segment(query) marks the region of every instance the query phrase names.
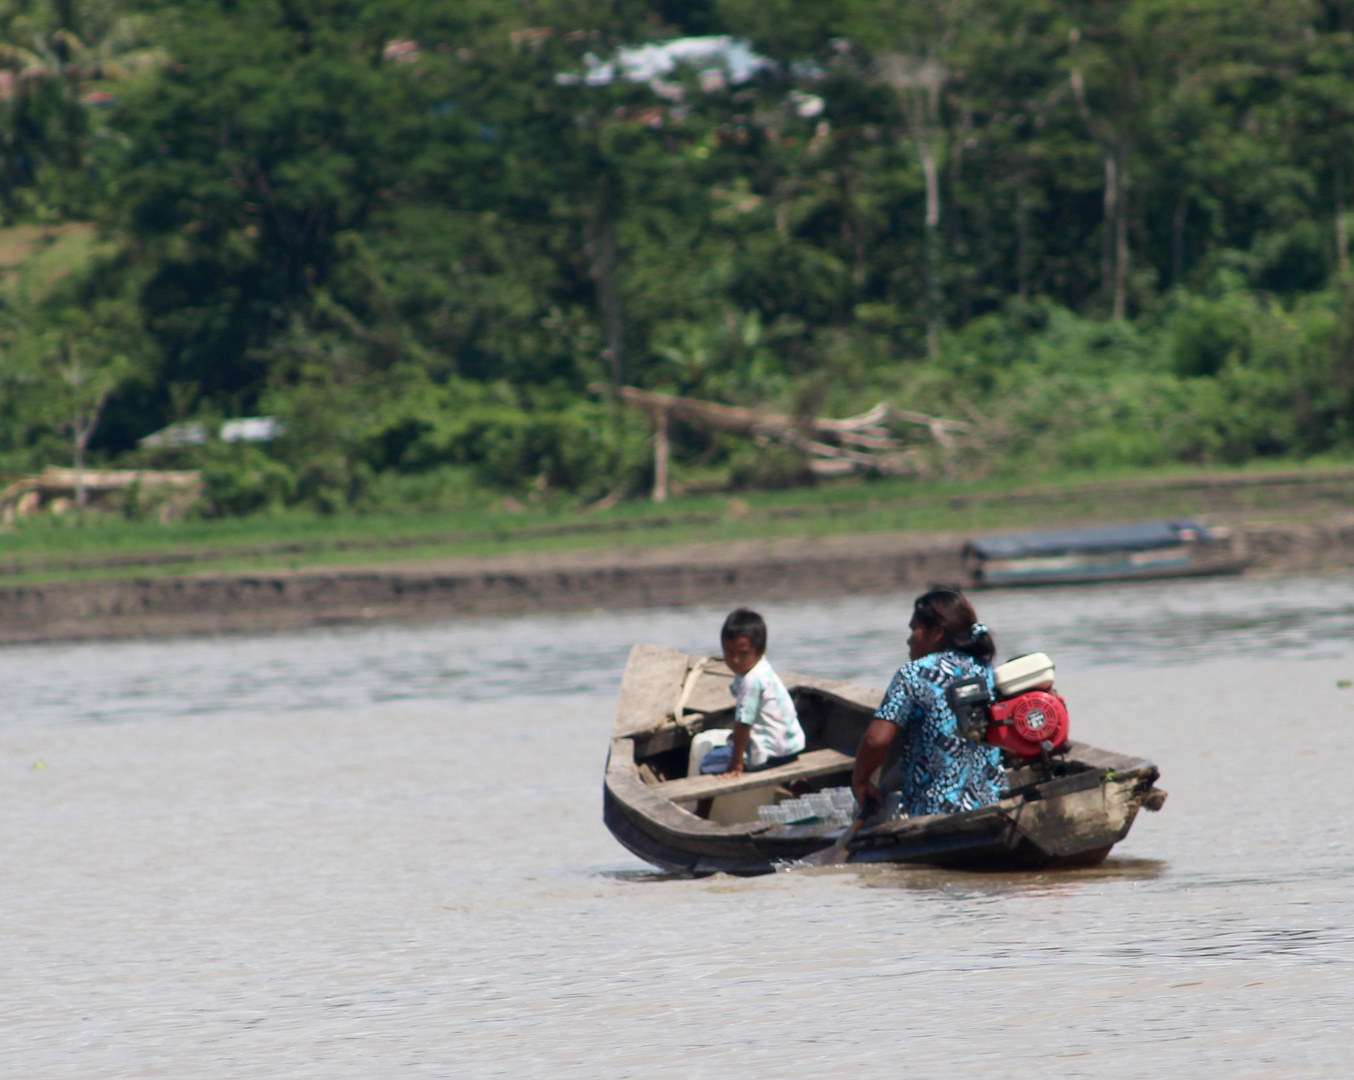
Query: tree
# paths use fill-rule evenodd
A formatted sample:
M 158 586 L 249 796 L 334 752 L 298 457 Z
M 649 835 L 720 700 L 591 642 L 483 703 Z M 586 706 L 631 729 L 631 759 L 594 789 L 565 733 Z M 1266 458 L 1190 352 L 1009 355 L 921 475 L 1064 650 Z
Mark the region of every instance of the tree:
M 1347 27 L 1308 42 L 1303 70 L 1293 84 L 1289 106 L 1295 131 L 1300 132 L 1306 145 L 1327 164 L 1331 201 L 1330 206 L 1337 266 L 1342 273 L 1349 268 L 1349 231 L 1347 205 L 1347 186 L 1354 173 L 1354 36 Z
M 5 201 L 11 215 L 20 211 L 19 192 L 44 185 L 55 210 L 70 214 L 88 214 L 97 200 L 97 185 L 81 174 L 89 168 L 91 148 L 103 128 L 100 111 L 117 100 L 113 92 L 130 81 L 159 69 L 168 57 L 150 42 L 151 25 L 146 16 L 127 11 L 117 0 L 62 0 L 50 3 L 34 0 L 9 7 L 0 17 L 0 167 Z
M 66 309 L 59 323 L 48 335 L 49 345 L 48 359 L 64 391 L 58 398 L 63 404 L 58 425 L 70 439 L 73 466 L 76 473 L 76 505 L 82 520 L 86 503 L 85 474 L 87 452 L 109 398 L 142 366 L 144 334 L 139 327 L 136 308 L 120 297 L 98 299 L 85 309 Z

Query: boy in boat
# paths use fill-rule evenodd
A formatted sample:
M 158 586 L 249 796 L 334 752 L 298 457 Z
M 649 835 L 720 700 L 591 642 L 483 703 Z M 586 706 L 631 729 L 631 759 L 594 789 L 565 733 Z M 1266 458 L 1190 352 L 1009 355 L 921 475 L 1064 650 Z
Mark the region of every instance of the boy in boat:
M 767 628 L 762 616 L 750 610 L 739 607 L 728 616 L 720 633 L 724 661 L 734 675 L 731 690 L 737 701 L 732 739 L 728 745 L 714 749 L 703 758 L 700 768 L 702 774 L 717 774 L 726 778 L 791 762 L 804 750 L 806 741 L 793 700 L 766 658 Z

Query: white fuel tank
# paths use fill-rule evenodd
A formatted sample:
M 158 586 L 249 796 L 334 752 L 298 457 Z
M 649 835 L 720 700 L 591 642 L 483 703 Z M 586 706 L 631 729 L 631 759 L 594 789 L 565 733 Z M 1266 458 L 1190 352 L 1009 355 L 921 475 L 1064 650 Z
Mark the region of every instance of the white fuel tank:
M 1052 660 L 1045 653 L 1039 652 L 1013 658 L 994 669 L 995 686 L 999 697 L 1008 698 L 1032 690 L 1050 690 L 1053 686 L 1055 670 Z

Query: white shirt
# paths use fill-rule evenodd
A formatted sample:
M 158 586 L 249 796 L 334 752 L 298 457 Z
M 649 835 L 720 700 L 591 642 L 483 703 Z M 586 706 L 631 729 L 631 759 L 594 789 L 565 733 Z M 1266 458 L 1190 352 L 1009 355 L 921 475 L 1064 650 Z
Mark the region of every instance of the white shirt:
M 764 655 L 745 675 L 734 677 L 730 692 L 736 697 L 735 720 L 752 728 L 743 761 L 746 768 L 756 768 L 771 758 L 802 752 L 806 744 L 805 734 L 799 722 L 795 705 L 786 688 Z

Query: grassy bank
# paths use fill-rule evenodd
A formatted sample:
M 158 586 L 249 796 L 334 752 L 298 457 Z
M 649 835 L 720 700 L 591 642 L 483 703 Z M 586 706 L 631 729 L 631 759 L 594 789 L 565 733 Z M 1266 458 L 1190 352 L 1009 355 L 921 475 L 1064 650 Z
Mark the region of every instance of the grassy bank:
M 0 535 L 0 584 L 60 580 L 356 565 L 638 545 L 651 546 L 894 531 L 977 533 L 1197 514 L 1222 524 L 1261 519 L 1326 519 L 1354 508 L 1354 464 L 1329 461 L 1284 469 L 1178 470 L 1062 475 L 1023 487 L 996 481 L 923 484 L 909 481 L 841 482 L 813 489 L 675 498 L 662 506 L 642 501 L 598 509 L 542 505 L 484 511 L 319 515 L 297 512 L 267 516 L 161 524 L 89 518 L 82 526 L 70 518 L 27 521 Z

